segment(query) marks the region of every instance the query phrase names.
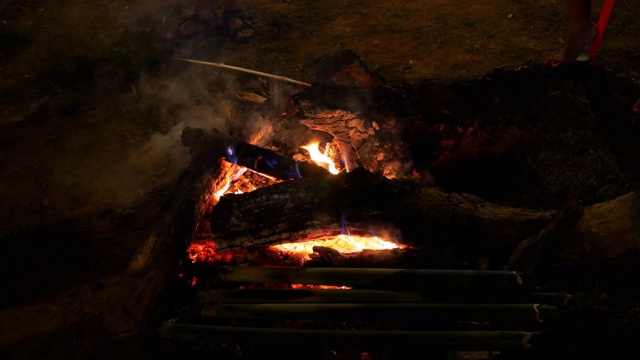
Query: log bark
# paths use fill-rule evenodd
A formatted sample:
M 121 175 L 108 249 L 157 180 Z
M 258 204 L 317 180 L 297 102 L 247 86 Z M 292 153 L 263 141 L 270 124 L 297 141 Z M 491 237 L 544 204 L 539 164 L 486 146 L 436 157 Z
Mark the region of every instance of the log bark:
M 546 90 L 545 76 L 530 69 L 521 69 L 517 72 L 508 72 L 497 69 L 482 79 L 452 84 L 414 83 L 392 83 L 371 72 L 355 54 L 340 52 L 325 59 L 315 83 L 292 96 L 293 106 L 298 110 L 296 115 L 301 123 L 312 129 L 329 133 L 335 138 L 333 146 L 339 150 L 347 162 L 361 166 L 372 172 L 380 172 L 391 178 L 413 177 L 414 166 L 445 169 L 467 160 L 496 157 L 525 149 L 537 139 L 544 125 L 541 121 L 539 104 Z
M 476 196 L 465 194 L 445 193 L 436 188 L 419 188 L 413 181 L 391 180 L 360 169 L 353 172 L 332 177 L 303 179 L 282 183 L 247 194 L 225 196 L 213 210 L 209 221 L 219 249 L 254 248 L 277 243 L 319 238 L 342 233 L 345 225 L 353 233 L 366 233 L 385 236 L 407 245 L 415 245 L 432 254 L 432 258 L 426 258 L 425 267 L 452 266 L 445 254 L 458 258 L 467 256 L 482 257 L 491 254 L 504 254 L 504 263 L 522 240 L 539 233 L 554 218 L 555 210 L 535 210 L 502 206 L 487 202 Z M 640 233 L 638 205 L 639 201 L 635 192 L 611 201 L 586 207 L 567 237 L 554 245 L 559 263 L 610 263 L 627 256 L 637 256 Z
M 182 139 L 184 145 L 190 148 L 192 155 L 197 155 L 205 152 L 216 158 L 224 159 L 229 162 L 281 180 L 299 179 L 303 177 L 327 175 L 327 171 L 317 165 L 307 162 L 300 162 L 279 154 L 274 151 L 256 146 L 233 138 L 214 129 L 206 131 L 202 129 L 188 127 L 183 130 Z
M 549 224 L 538 234 L 527 239 L 520 243 L 503 269 L 507 270 L 527 272 L 531 272 L 540 261 L 544 253 L 546 243 L 553 240 L 573 229 L 577 220 L 581 215 L 582 210 L 579 205 L 578 194 L 574 193 L 569 196 L 565 203 L 564 207 L 557 212 Z

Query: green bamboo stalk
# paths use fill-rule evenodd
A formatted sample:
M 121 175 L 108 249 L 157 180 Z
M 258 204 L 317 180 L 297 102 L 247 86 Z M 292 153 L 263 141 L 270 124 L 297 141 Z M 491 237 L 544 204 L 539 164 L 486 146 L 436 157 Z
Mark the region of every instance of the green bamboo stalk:
M 228 303 L 413 303 L 434 303 L 438 302 L 455 303 L 537 303 L 560 306 L 565 304 L 570 296 L 563 293 L 524 292 L 504 293 L 498 298 L 492 294 L 481 294 L 477 292 L 462 294 L 451 294 L 444 292 L 429 292 L 424 294 L 410 291 L 376 290 L 364 289 L 291 289 L 257 288 L 255 289 L 222 289 L 204 290 L 199 292 L 200 302 L 205 304 Z
M 518 331 L 368 331 L 279 329 L 184 324 L 164 322 L 159 329 L 159 335 L 164 338 L 191 340 L 200 338 L 221 341 L 231 341 L 256 345 L 292 347 L 343 347 L 352 348 L 358 346 L 365 346 L 370 349 L 375 348 L 404 347 L 411 348 L 453 350 L 461 351 L 522 350 L 528 348 L 531 340 L 537 333 Z
M 226 267 L 219 270 L 216 274 L 220 281 L 235 282 L 276 283 L 293 284 L 326 285 L 351 286 L 365 288 L 437 289 L 439 290 L 448 289 L 459 291 L 475 289 L 481 291 L 486 291 L 521 288 L 523 279 L 515 272 L 509 271 L 453 270 L 409 269 L 361 268 L 303 268 L 244 266 Z
M 394 303 L 419 302 L 425 302 L 425 296 L 414 292 L 406 291 L 375 290 L 363 289 L 280 289 L 265 288 L 261 289 L 227 289 L 205 290 L 200 292 L 199 295 L 202 303 L 208 304 L 215 303 L 328 303 L 340 303 L 353 302 L 357 303 L 380 302 Z
M 548 319 L 557 318 L 558 309 L 553 306 L 534 304 L 458 304 L 390 303 L 292 303 L 286 304 L 267 303 L 263 304 L 228 304 L 206 305 L 200 315 L 211 317 L 242 319 L 304 319 L 313 320 L 317 319 L 366 320 L 428 321 L 433 323 L 482 322 L 517 324 L 539 324 Z

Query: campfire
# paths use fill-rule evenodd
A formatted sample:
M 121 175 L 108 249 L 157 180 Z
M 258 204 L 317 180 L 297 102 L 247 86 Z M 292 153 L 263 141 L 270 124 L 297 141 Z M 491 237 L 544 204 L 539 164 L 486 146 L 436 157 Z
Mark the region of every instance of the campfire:
M 168 274 L 166 258 L 149 256 L 167 247 L 157 243 L 187 243 L 179 278 L 197 293 L 196 317 L 164 322 L 159 333 L 165 338 L 200 337 L 229 343 L 248 342 L 265 346 L 279 344 L 360 348 L 376 345 L 428 346 L 442 350 L 527 351 L 557 324 L 571 297 L 561 289 L 548 289 L 531 275 L 542 262 L 564 267 L 619 262 L 637 250 L 638 227 L 637 195 L 632 193 L 609 202 L 583 208 L 571 197 L 560 210 L 536 210 L 498 205 L 471 194 L 448 192 L 437 186 L 438 177 L 466 161 L 498 157 L 527 149 L 541 132 L 533 85 L 519 93 L 507 87 L 499 72 L 470 86 L 414 85 L 394 86 L 367 68 L 354 53 L 340 51 L 318 68 L 316 82 L 261 107 L 265 122 L 261 130 L 235 136 L 212 129 L 185 128 L 182 135 L 183 144 L 191 149 L 192 163 L 178 185 L 165 217 L 131 266 L 134 271 L 151 266 L 145 259 L 163 259 L 156 268 Z M 159 290 L 142 283 L 140 288 L 151 294 Z M 536 77 L 524 70 L 517 75 L 535 81 Z M 439 110 L 448 101 L 456 112 Z M 490 111 L 478 112 L 478 106 L 491 107 Z
M 317 255 L 320 248 L 327 252 L 332 250 L 341 255 L 353 255 L 368 250 L 379 250 L 402 249 L 406 247 L 394 241 L 382 238 L 374 234 L 369 234 L 356 230 L 352 235 L 347 223 L 346 216 L 343 216 L 342 233 L 335 235 L 331 235 L 321 239 L 311 238 L 291 239 L 292 241 L 269 246 L 267 250 L 275 251 L 283 258 L 289 259 L 294 258 L 300 260 L 300 265 Z M 250 192 L 263 186 L 267 186 L 282 181 L 273 178 L 269 175 L 250 170 L 245 167 L 239 167 L 233 170 L 235 174 L 229 178 L 227 183 L 223 182 L 219 183 L 219 189 L 212 189 L 213 195 L 210 206 L 214 206 L 224 194 L 242 194 Z M 239 261 L 248 252 L 235 250 L 223 252 L 216 252 L 215 239 L 208 239 L 210 227 L 206 227 L 196 234 L 196 239 L 192 241 L 188 249 L 188 257 L 194 262 L 201 262 L 213 264 L 227 264 Z M 316 141 L 300 147 L 308 152 L 308 159 L 301 154 L 294 157 L 323 168 L 329 173 L 336 175 L 340 172 L 334 160 L 319 149 L 320 143 Z M 257 179 L 263 181 L 251 181 Z M 233 166 L 230 162 L 229 166 Z

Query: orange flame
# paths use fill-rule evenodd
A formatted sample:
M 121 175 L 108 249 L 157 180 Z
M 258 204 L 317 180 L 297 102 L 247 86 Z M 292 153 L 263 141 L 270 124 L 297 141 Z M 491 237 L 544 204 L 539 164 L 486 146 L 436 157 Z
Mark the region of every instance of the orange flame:
M 352 289 L 352 287 L 346 286 L 326 285 L 319 285 L 299 284 L 291 284 L 291 288 L 296 289 L 328 289 L 347 290 Z
M 339 172 L 334 162 L 327 156 L 319 150 L 319 142 L 313 142 L 309 144 L 301 147 L 301 148 L 306 149 L 309 153 L 312 160 L 319 165 L 327 169 L 330 173 L 334 174 L 338 174 Z
M 272 246 L 276 250 L 289 252 L 309 254 L 313 254 L 313 247 L 316 246 L 328 247 L 338 251 L 343 254 L 356 253 L 366 250 L 387 250 L 391 249 L 402 248 L 402 246 L 397 244 L 380 238 L 376 236 L 355 236 L 342 234 L 329 239 L 305 241 L 281 244 Z

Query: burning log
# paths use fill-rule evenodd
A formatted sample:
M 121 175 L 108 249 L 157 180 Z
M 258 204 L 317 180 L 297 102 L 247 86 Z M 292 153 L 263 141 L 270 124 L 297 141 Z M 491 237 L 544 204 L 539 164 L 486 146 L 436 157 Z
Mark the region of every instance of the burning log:
M 523 350 L 529 348 L 536 333 L 521 331 L 382 331 L 322 330 L 281 329 L 184 324 L 165 322 L 158 331 L 162 338 L 175 338 L 193 341 L 194 337 L 203 337 L 220 341 L 233 341 L 239 343 L 249 343 L 255 345 L 294 347 L 324 347 L 328 346 L 350 348 L 365 346 L 369 348 L 382 348 L 390 346 L 416 349 L 420 348 L 467 351 L 482 350 Z
M 224 196 L 212 212 L 210 219 L 212 229 L 220 250 L 258 247 L 301 239 L 313 239 L 342 233 L 346 224 L 351 233 L 372 233 L 381 234 L 397 231 L 400 241 L 406 244 L 416 244 L 427 247 L 425 253 L 429 253 L 430 244 L 436 245 L 435 249 L 461 241 L 480 237 L 482 240 L 512 243 L 538 229 L 549 220 L 553 212 L 540 212 L 524 209 L 511 209 L 488 203 L 476 196 L 463 194 L 446 194 L 436 188 L 418 188 L 413 181 L 390 180 L 357 168 L 354 172 L 324 179 L 316 178 L 301 179 L 294 182 L 281 183 L 246 194 Z M 433 253 L 434 257 L 441 258 L 441 253 Z
M 359 169 L 350 173 L 327 178 L 310 178 L 277 184 L 248 194 L 224 196 L 213 210 L 210 218 L 211 228 L 220 250 L 243 248 L 248 249 L 286 242 L 342 234 L 345 223 L 351 232 L 387 234 L 407 245 L 417 245 L 433 257 L 426 259 L 422 267 L 452 266 L 444 254 L 452 249 L 468 251 L 479 257 L 484 257 L 490 254 L 504 254 L 503 264 L 521 241 L 539 233 L 553 218 L 555 211 L 514 208 L 493 204 L 473 195 L 453 193 L 447 194 L 436 188 L 420 188 L 412 181 L 392 180 Z M 572 264 L 611 264 L 627 256 L 637 257 L 640 234 L 640 200 L 635 192 L 611 201 L 586 207 L 566 236 L 554 243 L 552 256 L 557 263 Z
M 354 162 L 372 172 L 380 172 L 391 178 L 413 177 L 414 164 L 425 167 L 447 169 L 465 160 L 496 157 L 527 148 L 536 140 L 543 126 L 538 105 L 546 88 L 543 75 L 526 68 L 514 73 L 496 70 L 484 79 L 457 84 L 394 84 L 383 79 L 365 66 L 356 55 L 348 51 L 342 51 L 323 59 L 316 82 L 292 97 L 299 121 L 312 129 L 329 133 L 335 138 L 334 145 L 344 154 L 354 154 Z
M 183 145 L 190 147 L 192 154 L 206 153 L 213 158 L 222 158 L 231 163 L 251 169 L 257 172 L 283 180 L 298 179 L 303 177 L 328 175 L 327 171 L 317 165 L 307 162 L 299 162 L 281 155 L 271 150 L 262 148 L 233 138 L 214 129 L 207 131 L 201 129 L 188 127 L 183 130 L 182 139 Z
M 547 323 L 557 321 L 559 314 L 558 308 L 554 306 L 534 304 L 450 304 L 434 303 L 430 304 L 418 303 L 313 303 L 296 304 L 290 303 L 267 303 L 263 304 L 213 304 L 205 306 L 201 312 L 202 316 L 208 317 L 242 319 L 322 319 L 341 320 L 426 321 L 430 324 L 435 324 L 463 322 L 489 322 L 496 324 L 538 325 L 543 322 Z
M 325 246 L 314 246 L 312 249 L 313 253 L 308 256 L 309 259 L 305 261 L 306 266 L 319 267 L 325 267 L 329 266 L 334 267 L 357 268 L 379 267 L 384 268 L 419 268 L 423 266 L 423 259 L 430 256 L 421 249 L 413 247 L 376 250 L 378 249 L 365 249 L 359 252 L 344 254 L 338 249 Z

